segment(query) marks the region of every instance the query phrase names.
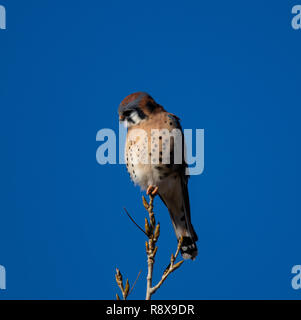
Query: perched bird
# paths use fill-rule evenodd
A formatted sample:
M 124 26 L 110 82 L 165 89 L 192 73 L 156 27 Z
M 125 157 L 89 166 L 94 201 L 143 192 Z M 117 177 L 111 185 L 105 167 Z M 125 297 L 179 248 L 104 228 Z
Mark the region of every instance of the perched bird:
M 134 183 L 139 185 L 143 190 L 147 190 L 147 194 L 158 194 L 168 209 L 177 238 L 180 239 L 183 235 L 183 240 L 181 249 L 181 253 L 184 259 L 194 259 L 197 255 L 197 249 L 196 242 L 198 239 L 191 222 L 190 207 L 188 189 L 187 185 L 189 176 L 186 163 L 184 157 L 184 138 L 178 117 L 168 112 L 152 98 L 149 94 L 142 92 L 139 92 L 128 95 L 121 103 L 118 110 L 119 116 L 119 120 L 125 124 L 128 129 L 125 151 L 125 158 L 128 171 Z M 174 160 L 178 157 L 178 161 Z

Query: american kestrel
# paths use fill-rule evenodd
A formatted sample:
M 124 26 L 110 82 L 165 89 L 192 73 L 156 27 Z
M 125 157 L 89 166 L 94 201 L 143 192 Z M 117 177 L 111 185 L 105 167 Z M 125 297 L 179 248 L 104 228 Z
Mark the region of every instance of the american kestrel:
M 196 242 L 198 239 L 191 222 L 190 207 L 188 189 L 188 169 L 184 157 L 184 138 L 178 117 L 166 111 L 161 105 L 157 104 L 149 94 L 142 92 L 139 92 L 128 95 L 120 104 L 118 111 L 120 121 L 124 122 L 128 129 L 126 142 L 125 153 L 126 166 L 133 182 L 149 193 L 158 194 L 168 209 L 178 241 L 183 235 L 183 240 L 181 249 L 181 253 L 184 259 L 194 259 L 197 255 L 197 249 Z

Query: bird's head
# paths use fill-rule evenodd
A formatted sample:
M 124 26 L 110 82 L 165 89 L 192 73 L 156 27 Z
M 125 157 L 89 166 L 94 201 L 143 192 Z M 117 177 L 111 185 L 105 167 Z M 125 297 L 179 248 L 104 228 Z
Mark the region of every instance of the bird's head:
M 152 97 L 148 94 L 143 92 L 138 92 L 129 95 L 123 100 L 119 106 L 118 110 L 119 116 L 119 120 L 124 123 L 126 127 L 130 127 L 138 124 L 142 121 L 147 119 L 152 113 L 158 110 L 162 110 L 163 107 L 156 103 Z

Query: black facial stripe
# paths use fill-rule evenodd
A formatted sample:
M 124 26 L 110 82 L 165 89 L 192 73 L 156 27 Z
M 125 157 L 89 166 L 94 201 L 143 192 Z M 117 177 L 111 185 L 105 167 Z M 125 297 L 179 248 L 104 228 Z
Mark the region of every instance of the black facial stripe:
M 154 104 L 149 101 L 148 101 L 146 105 L 146 106 L 151 113 L 154 109 L 155 107 L 155 105 Z
M 132 113 L 136 112 L 138 117 L 139 117 L 139 120 L 142 120 L 146 118 L 146 116 L 141 109 L 137 108 L 137 109 L 126 110 L 123 114 L 126 120 L 130 123 L 135 124 L 135 122 L 132 118 L 132 116 L 131 118 Z
M 134 124 L 134 122 L 132 118 L 130 117 L 126 117 L 126 119 L 129 123 L 130 122 Z
M 136 110 L 140 119 L 142 120 L 146 118 L 146 116 L 144 112 L 139 108 L 136 109 Z

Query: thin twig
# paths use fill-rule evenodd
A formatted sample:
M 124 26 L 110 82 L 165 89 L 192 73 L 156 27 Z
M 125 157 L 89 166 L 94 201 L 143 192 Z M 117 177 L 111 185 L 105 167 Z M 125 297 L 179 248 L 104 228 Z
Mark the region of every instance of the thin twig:
M 131 216 L 126 209 L 125 207 L 124 209 L 127 215 L 134 224 L 148 237 L 147 233 L 139 226 Z
M 129 295 L 130 295 L 136 284 L 142 271 L 140 270 L 135 281 L 132 286 L 131 291 L 130 289 Z

